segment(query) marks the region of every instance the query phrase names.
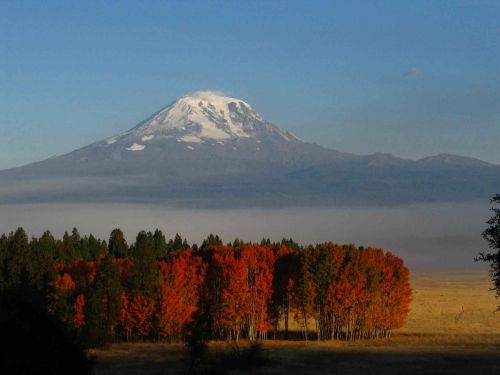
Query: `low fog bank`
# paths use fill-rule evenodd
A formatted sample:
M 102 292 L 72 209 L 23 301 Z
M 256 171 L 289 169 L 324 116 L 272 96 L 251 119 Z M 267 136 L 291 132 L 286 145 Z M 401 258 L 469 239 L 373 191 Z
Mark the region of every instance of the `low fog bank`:
M 353 243 L 357 245 L 382 247 L 403 257 L 412 270 L 454 270 L 471 271 L 485 269 L 486 265 L 475 263 L 473 259 L 479 251 L 486 249 L 486 243 L 480 235 L 490 214 L 488 204 L 426 204 L 389 207 L 361 208 L 337 208 L 333 207 L 317 208 L 253 209 L 217 209 L 195 210 L 171 208 L 158 205 L 130 204 L 25 204 L 0 205 L 0 233 L 7 233 L 22 225 L 30 235 L 39 235 L 49 228 L 57 237 L 77 226 L 82 235 L 92 233 L 106 240 L 113 228 L 119 227 L 124 231 L 128 241 L 132 241 L 139 230 L 161 228 L 169 238 L 177 232 L 192 242 L 200 243 L 208 233 L 218 233 L 226 243 L 238 237 L 244 240 L 259 241 L 263 236 L 278 240 L 284 237 L 293 237 L 296 241 L 305 244 L 331 240 L 338 243 Z

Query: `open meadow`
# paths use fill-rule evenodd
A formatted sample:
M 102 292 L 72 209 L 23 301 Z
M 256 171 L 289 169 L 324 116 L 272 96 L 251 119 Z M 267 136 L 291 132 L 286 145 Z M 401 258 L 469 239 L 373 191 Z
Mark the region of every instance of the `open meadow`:
M 500 312 L 496 312 L 497 305 L 488 276 L 484 273 L 441 273 L 414 274 L 411 278 L 413 297 L 406 325 L 393 333 L 391 338 L 354 342 L 330 341 L 316 342 L 268 340 L 264 343 L 265 354 L 272 360 L 270 366 L 259 369 L 256 373 L 265 374 L 356 374 L 360 373 L 381 374 L 500 374 Z M 90 353 L 96 357 L 96 375 L 129 374 L 178 374 L 183 372 L 185 353 L 183 344 L 155 343 L 119 343 L 106 350 L 94 350 Z M 225 343 L 212 342 L 210 347 L 212 354 L 229 349 Z

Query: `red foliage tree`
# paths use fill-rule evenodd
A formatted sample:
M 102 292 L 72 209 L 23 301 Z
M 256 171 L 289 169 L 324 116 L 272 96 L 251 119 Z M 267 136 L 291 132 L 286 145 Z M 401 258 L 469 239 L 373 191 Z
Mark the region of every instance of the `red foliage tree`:
M 77 298 L 76 299 L 74 306 L 74 325 L 79 331 L 85 324 L 85 318 L 84 314 L 85 304 L 85 297 L 83 294 L 79 294 Z
M 152 319 L 155 307 L 155 303 L 153 299 L 143 296 L 137 294 L 129 303 L 129 307 L 128 312 L 130 320 L 134 330 L 139 336 L 144 337 L 149 336 L 153 329 L 153 324 Z
M 402 259 L 389 252 L 387 252 L 385 258 L 386 268 L 391 277 L 387 279 L 385 287 L 385 303 L 388 310 L 392 311 L 387 323 L 386 328 L 390 334 L 390 329 L 402 327 L 408 314 L 412 291 L 411 291 L 409 279 L 409 272 L 408 268 L 404 266 Z
M 84 292 L 93 281 L 97 270 L 97 265 L 100 260 L 94 261 L 86 261 L 81 259 L 71 264 L 57 264 L 55 267 L 59 275 L 69 274 L 71 278 L 75 284 L 75 289 L 77 289 Z
M 76 284 L 68 273 L 63 273 L 62 275 L 58 275 L 54 281 L 53 286 L 58 290 L 64 293 L 69 293 L 75 290 L 76 286 Z
M 221 263 L 223 264 L 222 289 L 222 303 L 220 307 L 220 326 L 227 330 L 229 337 L 234 337 L 237 341 L 243 328 L 245 328 L 250 315 L 250 289 L 248 283 L 248 268 L 243 259 L 234 257 L 234 254 L 226 254 Z M 221 257 L 217 253 L 216 258 Z
M 204 273 L 205 267 L 200 257 L 193 256 L 191 251 L 186 251 L 169 261 L 160 263 L 160 290 L 158 316 L 159 326 L 161 334 L 171 337 L 179 336 L 181 333 L 185 324 L 189 322 L 194 312 L 198 309 L 200 288 L 204 278 Z
M 247 270 L 247 278 L 249 305 L 248 328 L 248 337 L 252 340 L 258 338 L 263 338 L 272 327 L 268 309 L 273 292 L 272 286 L 273 280 L 273 273 L 275 258 L 273 251 L 269 247 L 250 245 L 246 245 L 236 250 L 240 253 L 240 258 L 246 266 Z
M 130 309 L 130 305 L 129 301 L 125 292 L 123 291 L 121 294 L 121 301 L 122 305 L 119 317 L 119 323 L 121 330 L 125 335 L 126 340 L 128 341 L 134 327 L 134 322 L 131 317 Z

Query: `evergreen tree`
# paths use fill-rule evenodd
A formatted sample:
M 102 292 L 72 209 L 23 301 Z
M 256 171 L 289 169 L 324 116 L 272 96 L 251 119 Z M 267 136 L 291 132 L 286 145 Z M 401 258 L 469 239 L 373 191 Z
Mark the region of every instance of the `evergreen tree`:
M 189 248 L 189 244 L 188 244 L 186 239 L 181 237 L 177 232 L 174 238 L 175 239 L 170 239 L 168 244 L 167 247 L 167 251 L 169 255 L 173 255 L 183 251 Z
M 39 290 L 44 291 L 47 296 L 48 293 L 48 288 L 51 280 L 53 280 L 55 276 L 55 272 L 54 265 L 56 261 L 56 241 L 50 232 L 51 231 L 45 231 L 40 238 L 33 238 L 30 244 L 32 256 L 35 263 L 34 269 L 33 280 Z
M 107 256 L 99 265 L 96 273 L 94 281 L 89 290 L 87 303 L 85 305 L 85 334 L 87 342 L 89 346 L 101 346 L 111 342 L 120 315 L 121 307 L 121 297 L 122 289 L 120 273 L 112 261 L 111 257 Z
M 127 243 L 121 230 L 117 228 L 112 231 L 109 238 L 108 250 L 111 256 L 115 258 L 123 258 L 127 257 L 129 252 L 129 248 Z
M 71 240 L 74 246 L 76 251 L 76 255 L 77 259 L 81 257 L 80 251 L 81 239 L 82 239 L 78 230 L 75 226 L 72 230 L 71 235 Z
M 27 235 L 23 229 L 24 228 L 18 228 L 15 233 L 11 233 L 8 239 L 7 252 L 5 262 L 5 270 L 7 285 L 12 286 L 23 284 L 31 283 L 33 274 L 34 266 Z
M 66 232 L 64 233 L 62 241 L 60 248 L 60 254 L 58 254 L 58 260 L 66 264 L 72 263 L 79 258 L 78 253 L 78 248 L 80 238 L 77 230 L 74 228 L 71 236 Z M 78 240 L 78 242 L 75 241 Z
M 245 243 L 241 239 L 237 238 L 236 237 L 232 244 L 227 245 L 229 246 L 236 247 L 243 246 Z
M 131 272 L 129 281 L 130 285 L 129 287 L 132 296 L 141 295 L 148 297 L 154 296 L 158 286 L 158 268 L 157 259 L 153 235 L 149 232 L 141 231 L 137 236 L 131 252 L 134 262 Z
M 482 261 L 490 263 L 490 269 L 489 273 L 495 289 L 497 298 L 500 298 L 500 207 L 492 207 L 491 210 L 493 214 L 487 222 L 489 226 L 482 234 L 483 238 L 487 241 L 490 250 L 486 252 L 481 252 L 476 260 Z M 491 203 L 500 204 L 500 194 L 496 194 L 491 200 Z M 497 307 L 500 311 L 500 306 Z
M 86 255 L 83 259 L 90 260 L 94 260 L 101 256 L 105 256 L 108 252 L 108 249 L 105 242 L 97 239 L 91 234 L 87 238 L 87 236 L 82 240 Z
M 0 238 L 0 292 L 6 288 L 7 287 L 8 277 L 7 268 L 8 246 L 8 239 L 7 237 L 4 233 Z
M 261 243 L 260 241 L 261 246 L 267 246 L 271 247 L 272 246 L 272 242 L 271 242 L 270 238 L 262 238 Z
M 201 250 L 202 249 L 213 246 L 223 246 L 223 242 L 221 238 L 217 235 L 214 236 L 211 232 L 208 237 L 204 240 L 201 246 Z
M 167 252 L 167 246 L 166 239 L 162 231 L 158 229 L 156 229 L 153 235 L 154 245 L 156 256 L 159 257 L 165 256 Z
M 81 239 L 81 237 L 77 228 L 75 226 L 72 230 L 71 237 L 71 239 L 76 246 L 80 241 Z
M 281 241 L 281 246 L 285 246 L 295 251 L 301 251 L 302 249 L 302 247 L 296 242 L 291 238 L 288 239 L 284 238 Z
M 308 322 L 309 318 L 313 313 L 313 299 L 315 294 L 313 278 L 311 274 L 311 258 L 310 251 L 306 250 L 300 254 L 297 279 L 294 292 L 295 302 L 298 312 L 298 316 L 300 319 L 305 340 L 308 340 L 309 335 L 308 328 Z

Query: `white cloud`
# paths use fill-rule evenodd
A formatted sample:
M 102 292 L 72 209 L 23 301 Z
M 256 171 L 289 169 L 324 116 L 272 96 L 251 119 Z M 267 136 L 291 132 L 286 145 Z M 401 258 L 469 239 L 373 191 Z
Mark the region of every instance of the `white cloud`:
M 415 76 L 419 74 L 419 70 L 415 67 L 412 67 L 408 69 L 404 72 L 405 77 L 406 76 Z

